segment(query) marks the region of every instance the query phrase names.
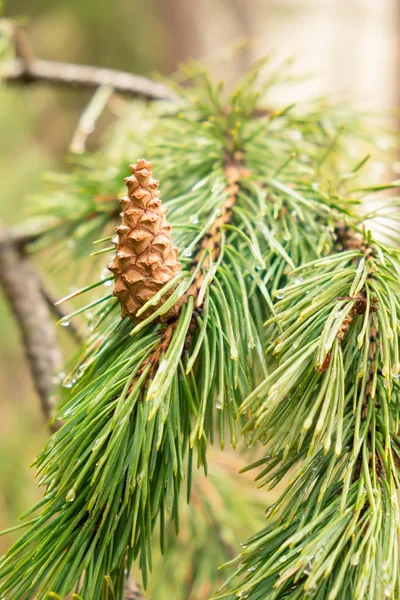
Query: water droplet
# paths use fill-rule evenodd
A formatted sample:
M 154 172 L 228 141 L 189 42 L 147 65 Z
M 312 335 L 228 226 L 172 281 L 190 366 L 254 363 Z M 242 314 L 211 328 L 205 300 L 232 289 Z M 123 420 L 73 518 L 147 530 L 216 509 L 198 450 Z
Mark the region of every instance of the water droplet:
M 77 370 L 77 376 L 80 377 L 83 373 L 86 367 L 86 363 L 84 363 L 80 365 Z
M 237 595 L 238 597 L 243 599 L 248 598 L 249 592 L 248 590 L 244 590 L 240 592 Z
M 66 493 L 66 498 L 65 498 L 67 502 L 72 502 L 75 500 L 76 496 L 76 492 L 74 488 L 71 488 L 67 494 Z
M 256 567 L 254 566 L 252 566 L 247 569 L 249 570 L 247 571 L 252 572 L 256 570 Z
M 352 557 L 351 562 L 351 563 L 353 566 L 357 566 L 358 565 L 360 560 L 360 556 L 357 554 L 356 554 Z
M 104 268 L 101 273 L 100 276 L 101 279 L 103 280 L 110 276 L 110 271 L 106 268 Z
M 243 548 L 247 548 L 247 543 L 240 543 L 240 546 Z
M 70 324 L 70 322 L 68 321 L 61 321 L 60 323 L 62 327 L 68 327 Z
M 249 349 L 253 349 L 255 346 L 254 340 L 252 339 L 251 338 L 248 342 L 248 344 L 247 344 Z
M 63 387 L 70 389 L 71 388 L 72 388 L 75 383 L 76 383 L 76 379 L 72 378 L 70 376 L 65 379 L 64 378 Z
M 389 598 L 392 596 L 394 589 L 393 584 L 386 584 L 384 588 L 384 593 L 387 598 Z
M 304 569 L 304 574 L 309 575 L 312 571 L 313 569 L 314 557 L 313 557 L 309 559 L 307 564 Z
M 303 281 L 303 277 L 297 277 L 294 281 L 294 285 L 300 285 Z
M 101 445 L 105 438 L 104 436 L 96 439 L 92 447 L 92 452 L 96 451 L 99 446 Z
M 283 290 L 277 290 L 275 294 L 275 297 L 279 299 L 283 299 L 285 296 L 285 294 Z
M 109 287 L 113 285 L 113 280 L 109 279 L 111 280 L 108 280 L 104 281 L 103 286 L 105 287 Z
M 197 224 L 199 223 L 199 219 L 197 214 L 190 216 L 190 219 L 189 219 L 192 224 Z
M 400 365 L 398 364 L 397 364 L 392 367 L 392 377 L 395 378 L 399 378 L 400 376 Z
M 283 563 L 287 560 L 287 556 L 286 555 L 282 555 L 279 559 L 280 564 L 281 563 Z
M 219 217 L 221 214 L 221 209 L 217 208 L 214 213 L 215 218 L 216 217 Z
M 190 248 L 186 248 L 188 249 L 185 249 L 183 253 L 184 257 L 191 257 L 193 253 L 191 249 Z
M 220 410 L 223 408 L 223 399 L 221 394 L 219 394 L 216 401 L 216 407 L 219 411 Z

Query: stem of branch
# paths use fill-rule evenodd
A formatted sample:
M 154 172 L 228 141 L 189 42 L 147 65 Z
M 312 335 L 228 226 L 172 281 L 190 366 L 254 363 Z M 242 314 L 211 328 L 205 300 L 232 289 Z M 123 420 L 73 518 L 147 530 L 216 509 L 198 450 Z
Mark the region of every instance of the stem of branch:
M 71 86 L 93 90 L 101 86 L 112 87 L 116 92 L 146 99 L 177 101 L 174 92 L 164 85 L 147 78 L 118 70 L 100 68 L 92 66 L 58 62 L 35 58 L 28 61 L 23 58 L 17 58 L 4 67 L 1 77 L 8 82 L 17 83 L 47 83 Z
M 46 421 L 50 422 L 52 416 L 53 406 L 51 396 L 54 385 L 52 380 L 54 373 L 61 369 L 62 363 L 62 358 L 54 328 L 52 324 L 49 309 L 42 292 L 42 285 L 36 272 L 19 248 L 13 241 L 7 237 L 7 233 L 4 229 L 0 229 L 0 284 L 19 324 L 35 388 L 40 398 L 42 411 Z

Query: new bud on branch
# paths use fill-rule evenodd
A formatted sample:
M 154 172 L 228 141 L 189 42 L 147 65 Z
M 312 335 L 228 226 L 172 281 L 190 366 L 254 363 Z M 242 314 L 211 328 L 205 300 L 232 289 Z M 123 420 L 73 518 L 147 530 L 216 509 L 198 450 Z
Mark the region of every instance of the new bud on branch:
M 171 239 L 171 224 L 166 221 L 167 208 L 162 205 L 158 190 L 159 182 L 152 177 L 152 163 L 144 159 L 138 159 L 136 165 L 129 165 L 132 175 L 125 179 L 129 194 L 120 199 L 122 222 L 116 229 L 117 234 L 113 239 L 116 249 L 116 258 L 108 265 L 108 269 L 113 272 L 115 279 L 114 294 L 120 300 L 122 317 L 129 316 L 136 322 L 146 318 L 160 306 L 152 306 L 138 318 L 135 317 L 138 310 L 181 270 L 177 249 Z M 181 302 L 178 302 L 166 313 L 158 318 L 164 323 L 179 312 Z M 160 304 L 164 303 L 172 293 L 173 288 L 160 299 Z

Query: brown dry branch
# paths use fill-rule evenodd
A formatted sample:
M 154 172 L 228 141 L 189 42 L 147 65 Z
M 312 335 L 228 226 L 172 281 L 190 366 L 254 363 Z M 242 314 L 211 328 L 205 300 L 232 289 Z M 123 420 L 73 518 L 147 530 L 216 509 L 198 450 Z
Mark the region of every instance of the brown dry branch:
M 35 388 L 40 398 L 42 411 L 47 422 L 51 422 L 53 407 L 51 396 L 54 385 L 53 376 L 62 367 L 62 358 L 53 324 L 52 324 L 48 305 L 43 295 L 41 282 L 35 270 L 30 264 L 22 249 L 7 234 L 6 229 L 0 229 L 0 283 L 18 322 L 21 333 Z M 50 428 L 54 430 L 55 426 L 50 424 Z
M 176 96 L 168 87 L 145 77 L 122 71 L 91 66 L 53 61 L 35 58 L 28 62 L 23 58 L 16 58 L 5 66 L 0 74 L 0 78 L 10 83 L 20 83 L 24 84 L 43 83 L 94 90 L 100 86 L 110 87 L 119 93 L 150 100 L 161 100 L 176 101 Z

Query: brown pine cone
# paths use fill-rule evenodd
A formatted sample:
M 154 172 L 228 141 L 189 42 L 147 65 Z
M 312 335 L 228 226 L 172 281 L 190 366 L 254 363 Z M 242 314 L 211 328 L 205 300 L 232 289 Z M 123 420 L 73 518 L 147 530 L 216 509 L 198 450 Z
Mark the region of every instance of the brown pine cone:
M 167 208 L 162 206 L 158 190 L 159 182 L 152 177 L 152 163 L 144 159 L 138 159 L 136 165 L 130 165 L 131 176 L 124 179 L 128 189 L 128 195 L 120 199 L 122 223 L 116 228 L 117 235 L 113 239 L 116 249 L 116 258 L 108 265 L 108 269 L 114 274 L 115 282 L 113 293 L 120 300 L 122 317 L 130 316 L 136 324 L 151 315 L 173 293 L 171 288 L 162 298 L 160 304 L 149 308 L 137 318 L 136 312 L 182 269 L 178 257 L 178 251 L 171 238 L 171 224 L 166 221 Z M 179 301 L 170 311 L 159 318 L 161 323 L 178 314 L 182 301 Z

